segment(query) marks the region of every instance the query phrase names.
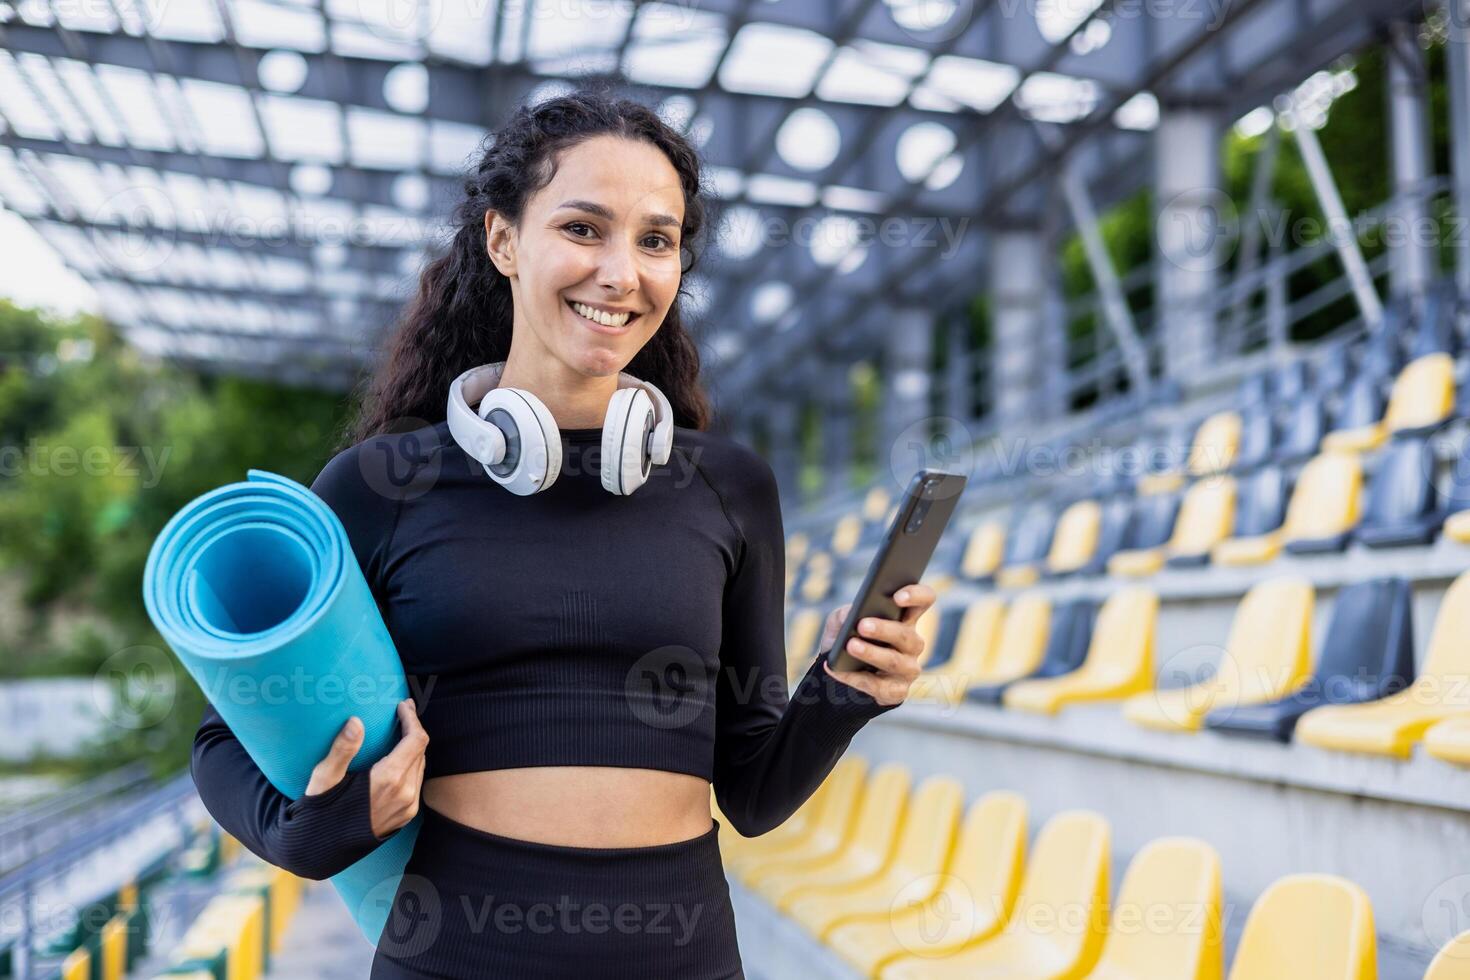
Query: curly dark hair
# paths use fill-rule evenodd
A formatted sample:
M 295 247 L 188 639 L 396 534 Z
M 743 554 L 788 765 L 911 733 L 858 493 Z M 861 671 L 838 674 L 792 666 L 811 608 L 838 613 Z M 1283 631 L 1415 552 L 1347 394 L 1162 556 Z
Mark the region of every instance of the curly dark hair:
M 602 90 L 586 89 L 516 108 L 506 123 L 485 138 L 478 164 L 464 177 L 464 197 L 453 208 L 450 224 L 454 234 L 446 252 L 423 267 L 416 295 L 405 307 L 393 331 L 380 367 L 358 385 L 356 417 L 346 423 L 339 450 L 387 432 L 445 420 L 448 387 L 453 379 L 474 365 L 506 360 L 512 339 L 513 304 L 510 284 L 489 259 L 485 241 L 485 214 L 492 209 L 518 225 L 529 197 L 554 179 L 560 151 L 603 133 L 648 142 L 663 152 L 679 175 L 685 201 L 680 248 L 689 257 L 682 267 L 687 274 L 699 258 L 694 244 L 706 220 L 699 161 L 693 145 L 648 107 Z M 711 407 L 699 380 L 700 361 L 696 345 L 682 323 L 680 298 L 688 294 L 683 285 L 658 329 L 624 370 L 659 387 L 671 404 L 676 425 L 703 430 L 710 425 Z

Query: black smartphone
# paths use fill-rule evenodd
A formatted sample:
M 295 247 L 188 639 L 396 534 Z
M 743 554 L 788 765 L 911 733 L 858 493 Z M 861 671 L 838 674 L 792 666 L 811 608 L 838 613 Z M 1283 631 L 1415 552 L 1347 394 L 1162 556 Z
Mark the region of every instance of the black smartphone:
M 875 554 L 849 613 L 826 655 L 832 669 L 877 671 L 875 667 L 853 656 L 847 649 L 848 642 L 858 634 L 857 623 L 867 617 L 900 620 L 903 609 L 892 598 L 904 586 L 920 582 L 968 479 L 962 475 L 926 469 L 916 473 L 908 485 L 894 518 Z

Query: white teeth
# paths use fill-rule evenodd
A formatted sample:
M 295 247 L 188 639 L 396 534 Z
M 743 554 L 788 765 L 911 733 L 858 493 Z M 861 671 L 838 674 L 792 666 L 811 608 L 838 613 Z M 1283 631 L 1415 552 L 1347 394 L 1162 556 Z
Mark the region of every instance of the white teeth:
M 615 315 L 602 312 L 584 304 L 573 302 L 572 306 L 579 315 L 604 325 L 614 327 L 620 327 L 626 324 L 631 314 L 625 312 Z

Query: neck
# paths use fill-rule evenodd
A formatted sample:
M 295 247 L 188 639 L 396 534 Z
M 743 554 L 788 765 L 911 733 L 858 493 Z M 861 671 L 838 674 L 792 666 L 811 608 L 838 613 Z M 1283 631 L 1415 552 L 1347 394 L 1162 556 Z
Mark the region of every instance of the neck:
M 535 394 L 547 407 L 559 427 L 564 429 L 597 428 L 603 425 L 608 405 L 617 387 L 617 375 L 588 377 L 573 371 L 558 359 L 549 355 L 532 361 L 518 360 L 512 348 L 501 376 L 498 386 L 521 388 Z

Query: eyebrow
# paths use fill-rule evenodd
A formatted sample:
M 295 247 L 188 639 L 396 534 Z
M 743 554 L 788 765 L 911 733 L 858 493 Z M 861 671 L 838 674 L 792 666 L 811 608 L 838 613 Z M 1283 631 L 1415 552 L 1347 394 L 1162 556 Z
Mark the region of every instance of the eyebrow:
M 615 217 L 610 210 L 604 206 L 595 202 L 578 199 L 571 199 L 561 203 L 558 208 L 571 208 L 587 212 L 612 221 Z M 677 218 L 669 214 L 655 213 L 650 213 L 644 216 L 648 224 L 656 226 L 668 226 L 679 227 L 682 223 Z

